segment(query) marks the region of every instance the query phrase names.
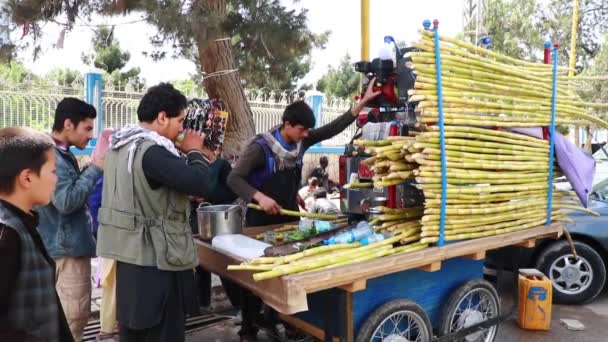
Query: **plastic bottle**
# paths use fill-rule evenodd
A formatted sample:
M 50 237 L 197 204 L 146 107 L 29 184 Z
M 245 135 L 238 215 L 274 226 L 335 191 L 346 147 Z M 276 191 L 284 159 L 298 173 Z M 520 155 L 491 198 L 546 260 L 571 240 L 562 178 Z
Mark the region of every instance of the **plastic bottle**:
M 328 230 L 332 229 L 332 227 L 331 223 L 327 221 L 315 220 L 314 221 L 314 226 L 315 226 L 318 233 L 324 232 Z
M 385 239 L 385 237 L 383 234 L 377 233 L 376 234 L 372 234 L 368 236 L 364 237 L 360 240 L 361 245 L 365 246 L 366 245 L 381 241 Z
M 324 244 L 329 245 L 334 244 L 338 244 L 351 243 L 356 241 L 360 241 L 363 238 L 373 234 L 373 229 L 367 222 L 361 221 L 357 226 L 357 227 L 349 231 L 343 232 L 330 238 L 330 239 L 324 241 Z
M 394 40 L 392 36 L 385 36 L 383 45 L 379 52 L 379 58 L 383 60 L 391 60 L 393 61 L 393 65 L 396 66 L 396 57 L 394 44 Z

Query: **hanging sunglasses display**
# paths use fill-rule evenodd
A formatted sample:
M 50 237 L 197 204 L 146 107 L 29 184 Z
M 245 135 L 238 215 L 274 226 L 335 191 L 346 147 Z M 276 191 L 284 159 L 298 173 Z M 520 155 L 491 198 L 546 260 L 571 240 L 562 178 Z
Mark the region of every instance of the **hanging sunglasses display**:
M 193 99 L 188 102 L 185 119 L 183 125 L 185 129 L 192 129 L 206 134 L 205 145 L 218 156 L 221 152 L 229 115 L 227 111 L 224 110 L 222 101 L 218 99 Z

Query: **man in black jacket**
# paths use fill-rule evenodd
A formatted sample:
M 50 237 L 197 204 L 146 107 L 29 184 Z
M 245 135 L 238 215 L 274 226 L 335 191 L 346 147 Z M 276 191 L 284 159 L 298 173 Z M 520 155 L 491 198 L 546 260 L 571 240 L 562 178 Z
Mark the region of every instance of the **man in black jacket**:
M 345 113 L 330 123 L 314 130 L 315 118 L 311 108 L 304 101 L 298 101 L 291 104 L 284 111 L 281 124 L 270 131 L 256 136 L 243 152 L 238 162 L 228 177 L 228 185 L 239 197 L 247 202 L 256 201 L 265 211 L 248 210 L 246 216 L 246 226 L 250 227 L 286 223 L 294 220 L 290 216 L 280 215 L 281 209 L 298 211 L 298 192 L 301 182 L 303 156 L 308 148 L 341 132 L 354 122 L 366 104 L 381 93 L 373 91 L 373 79 L 363 98 Z M 257 332 L 254 322 L 259 312 L 261 303 L 254 295 L 232 283 L 224 281 L 224 286 L 231 299 L 240 293 L 243 318 L 242 328 L 239 333 L 243 341 L 255 339 Z

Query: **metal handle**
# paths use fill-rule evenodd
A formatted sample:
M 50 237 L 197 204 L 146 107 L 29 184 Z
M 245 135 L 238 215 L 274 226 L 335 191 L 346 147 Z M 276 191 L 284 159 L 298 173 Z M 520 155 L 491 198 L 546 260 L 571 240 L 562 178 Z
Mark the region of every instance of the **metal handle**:
M 242 207 L 239 205 L 234 205 L 225 211 L 224 214 L 225 220 L 229 219 L 228 218 L 228 214 L 234 209 L 239 209 L 241 212 L 241 216 L 242 214 Z
M 198 207 L 198 208 L 202 208 L 208 206 L 209 206 L 212 204 L 208 202 L 203 202 L 199 204 Z

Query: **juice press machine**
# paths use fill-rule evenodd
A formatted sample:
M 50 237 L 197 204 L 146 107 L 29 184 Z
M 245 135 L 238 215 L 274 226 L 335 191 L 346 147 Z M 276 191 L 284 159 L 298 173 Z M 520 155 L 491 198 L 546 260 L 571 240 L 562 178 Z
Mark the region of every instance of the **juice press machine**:
M 414 87 L 415 77 L 411 65 L 411 59 L 404 56 L 407 52 L 416 51 L 414 47 L 401 48 L 397 47 L 393 38 L 388 36 L 384 38 L 385 48 L 390 48 L 390 55 L 368 61 L 362 61 L 355 63 L 355 71 L 363 73 L 362 91 L 364 93 L 369 83 L 375 78 L 374 90 L 382 93 L 367 106 L 372 109 L 365 113 L 361 113 L 357 122 L 357 132 L 350 143 L 346 145 L 344 154 L 340 156 L 339 165 L 340 184 L 344 185 L 355 178 L 360 182 L 371 182 L 373 174 L 369 167 L 360 162 L 369 157 L 364 151 L 353 144 L 354 140 L 362 136 L 363 126 L 383 123 L 389 126 L 388 135 L 393 136 L 397 135 L 406 136 L 416 129 L 415 125 L 416 119 L 414 111 L 416 103 L 408 102 L 408 90 Z M 378 189 L 373 188 L 351 189 L 342 189 L 340 195 L 341 211 L 355 217 L 370 214 L 369 209 L 379 205 L 383 205 L 394 208 L 400 208 L 421 205 L 423 200 L 422 193 L 411 184 L 406 183 L 395 186 Z

